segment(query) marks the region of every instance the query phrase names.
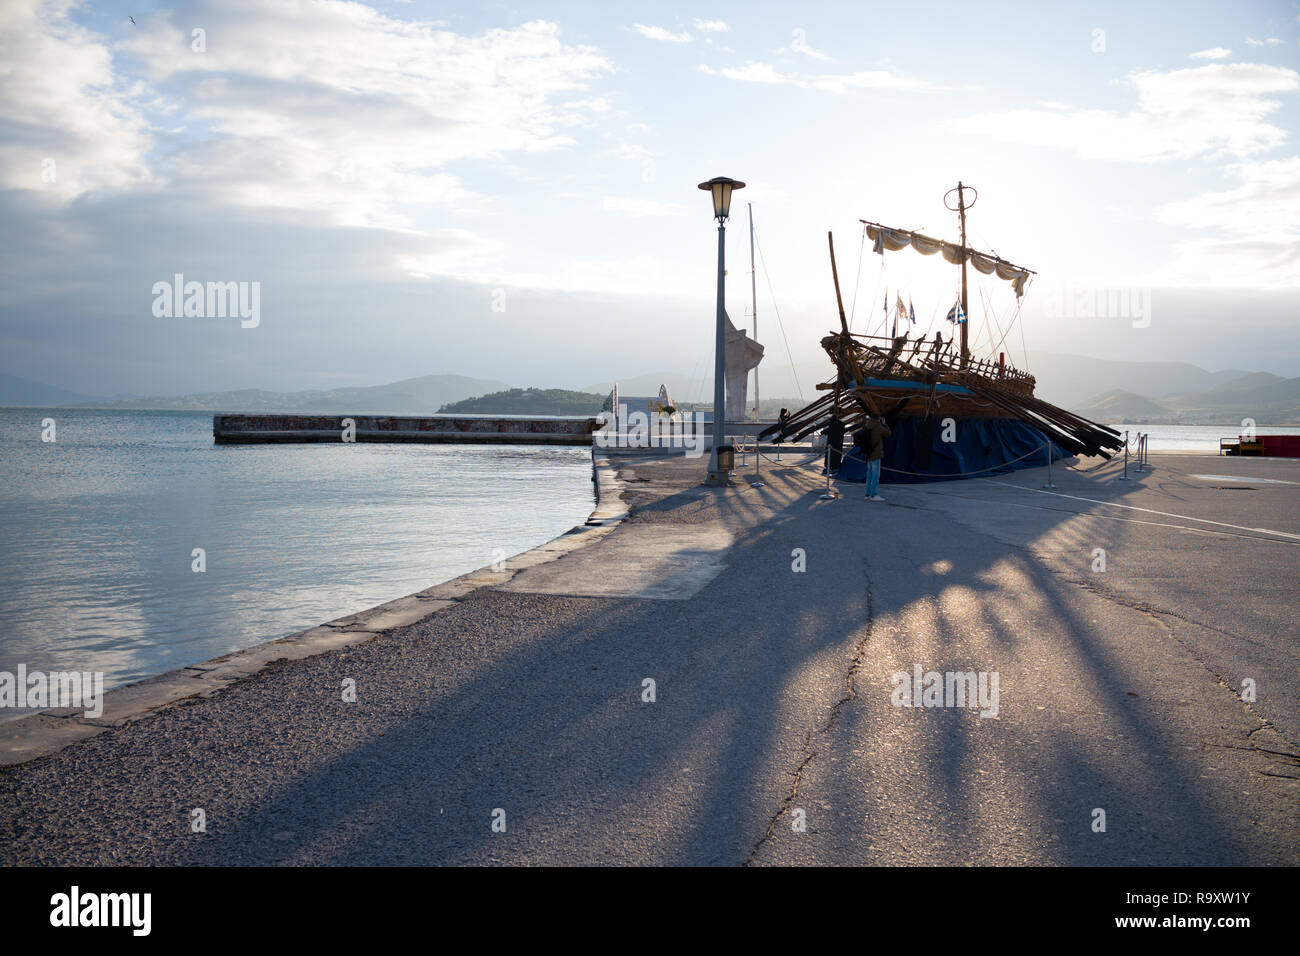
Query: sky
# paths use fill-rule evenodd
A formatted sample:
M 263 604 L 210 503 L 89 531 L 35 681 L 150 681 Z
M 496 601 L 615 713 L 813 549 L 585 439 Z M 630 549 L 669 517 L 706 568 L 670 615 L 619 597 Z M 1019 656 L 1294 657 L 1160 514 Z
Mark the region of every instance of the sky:
M 735 324 L 751 328 L 748 203 L 762 257 L 756 278 L 759 333 L 768 366 L 818 358 L 818 339 L 838 323 L 825 237 L 833 231 L 844 302 L 858 332 L 881 324 L 885 297 L 911 302 L 921 331 L 943 330 L 958 270 L 908 249 L 874 256 L 859 219 L 955 240 L 958 222 L 943 200 L 959 179 L 979 191 L 969 215 L 970 243 L 1036 271 L 1023 301 L 994 276 L 972 283 L 972 339 L 1018 363 L 1029 350 L 1300 374 L 1300 4 L 1290 1 L 1221 3 L 370 3 L 243 0 L 173 4 L 0 0 L 0 371 L 95 395 L 155 395 L 254 387 L 284 390 L 373 384 L 446 372 L 545 387 L 572 387 L 660 370 L 706 375 L 712 361 L 717 232 L 700 182 L 723 174 L 743 181 L 727 228 L 728 310 Z M 156 315 L 157 283 L 183 281 L 258 283 L 258 318 Z M 1088 303 L 1111 296 L 1112 315 L 1090 315 Z

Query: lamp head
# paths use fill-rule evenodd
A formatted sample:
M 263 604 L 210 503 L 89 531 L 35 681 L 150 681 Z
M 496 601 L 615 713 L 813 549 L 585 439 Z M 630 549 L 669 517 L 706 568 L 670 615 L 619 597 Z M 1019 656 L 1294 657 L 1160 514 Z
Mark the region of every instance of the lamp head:
M 725 177 L 716 177 L 709 181 L 699 184 L 699 189 L 711 192 L 714 210 L 714 218 L 721 222 L 729 218 L 729 211 L 732 194 L 734 191 L 745 187 L 745 183 Z

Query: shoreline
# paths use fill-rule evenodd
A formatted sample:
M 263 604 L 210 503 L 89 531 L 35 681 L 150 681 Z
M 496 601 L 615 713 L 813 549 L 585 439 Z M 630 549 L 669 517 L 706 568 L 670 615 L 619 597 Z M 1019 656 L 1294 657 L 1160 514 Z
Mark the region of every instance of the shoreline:
M 556 559 L 607 536 L 627 515 L 618 467 L 592 449 L 592 477 L 596 498 L 595 506 L 584 522 L 543 543 L 506 558 L 498 572 L 490 564 L 440 582 L 416 592 L 279 637 L 104 691 L 100 716 L 86 718 L 83 708 L 50 708 L 0 723 L 0 767 L 19 765 L 148 716 L 184 700 L 212 697 L 235 683 L 255 675 L 279 661 L 297 661 L 369 641 L 385 633 L 417 623 L 452 606 L 476 589 L 504 584 L 521 571 Z
M 592 448 L 592 477 L 597 504 L 584 523 L 534 547 L 505 558 L 501 572 L 486 565 L 404 596 L 194 664 L 170 670 L 104 691 L 102 713 L 97 717 L 85 717 L 83 708 L 51 708 L 0 722 L 0 767 L 12 766 L 55 753 L 73 744 L 140 719 L 187 699 L 212 697 L 234 683 L 253 676 L 279 661 L 297 661 L 367 642 L 383 634 L 415 624 L 449 608 L 477 589 L 505 584 L 519 572 L 546 563 L 599 540 L 613 530 L 630 512 L 624 496 L 627 486 L 618 473 L 636 460 L 661 457 L 666 449 L 600 449 Z M 1153 450 L 1149 456 L 1208 457 L 1238 460 L 1211 450 Z M 1251 461 L 1284 462 L 1297 459 L 1250 456 Z M 790 455 L 808 452 L 804 447 L 785 446 Z M 1124 463 L 1119 455 L 1106 465 Z M 735 480 L 744 481 L 744 475 L 738 471 Z M 934 482 L 940 486 L 956 482 Z
M 597 503 L 583 523 L 535 547 L 506 558 L 499 572 L 486 565 L 404 596 L 194 664 L 176 668 L 104 692 L 102 712 L 98 717 L 85 717 L 83 708 L 50 708 L 0 723 L 0 768 L 15 766 L 52 754 L 109 730 L 118 729 L 187 700 L 208 699 L 280 662 L 295 662 L 366 643 L 385 634 L 420 623 L 452 607 L 479 589 L 503 586 L 520 572 L 552 561 L 595 543 L 610 533 L 629 515 L 628 484 L 619 474 L 639 462 L 680 457 L 662 449 L 600 449 L 592 448 L 592 477 Z M 1152 460 L 1163 456 L 1243 460 L 1208 450 L 1151 451 Z M 893 487 L 925 488 L 962 485 L 955 480 Z M 1289 462 L 1297 459 L 1251 456 L 1246 460 L 1261 462 Z M 809 454 L 805 447 L 784 446 L 792 458 Z M 1093 468 L 1124 466 L 1122 454 Z M 736 470 L 732 487 L 743 487 L 746 473 Z M 842 492 L 854 484 L 836 483 Z

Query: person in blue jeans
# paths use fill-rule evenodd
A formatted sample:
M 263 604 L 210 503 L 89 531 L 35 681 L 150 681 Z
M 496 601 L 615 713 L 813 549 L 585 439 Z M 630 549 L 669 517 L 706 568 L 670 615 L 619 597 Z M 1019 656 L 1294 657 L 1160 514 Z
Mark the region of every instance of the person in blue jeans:
M 883 440 L 891 435 L 891 431 L 882 418 L 875 415 L 868 415 L 860 429 L 855 433 L 854 440 L 855 446 L 866 462 L 866 479 L 865 496 L 866 500 L 883 501 L 883 497 L 878 494 L 878 490 L 883 454 Z

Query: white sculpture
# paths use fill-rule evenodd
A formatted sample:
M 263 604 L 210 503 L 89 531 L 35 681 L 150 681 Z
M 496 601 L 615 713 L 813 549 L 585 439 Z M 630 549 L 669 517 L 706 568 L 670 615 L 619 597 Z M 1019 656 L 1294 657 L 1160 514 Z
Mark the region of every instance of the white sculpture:
M 764 347 L 755 340 L 749 338 L 745 331 L 737 329 L 726 314 L 727 326 L 725 356 L 725 420 L 733 422 L 745 421 L 746 415 L 746 406 L 748 373 L 760 363 L 764 353 Z

